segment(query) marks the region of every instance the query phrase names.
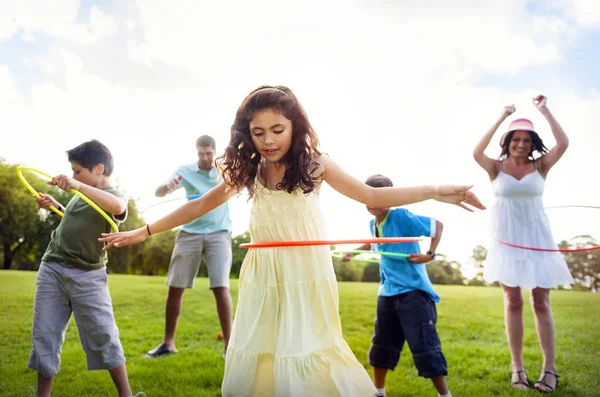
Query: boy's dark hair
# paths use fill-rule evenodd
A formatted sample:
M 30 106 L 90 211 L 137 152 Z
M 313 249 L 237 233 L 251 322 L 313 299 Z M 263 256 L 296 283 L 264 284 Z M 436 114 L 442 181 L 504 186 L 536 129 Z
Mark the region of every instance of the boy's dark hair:
M 231 129 L 230 141 L 223 154 L 217 159 L 223 166 L 223 178 L 226 184 L 238 192 L 246 188 L 251 199 L 254 192 L 254 182 L 256 177 L 261 156 L 256 155 L 256 151 L 251 135 L 249 125 L 253 115 L 257 112 L 268 109 L 279 112 L 292 123 L 292 143 L 285 159 L 287 166 L 282 182 L 276 187 L 290 193 L 299 187 L 305 195 L 311 192 L 316 188 L 319 178 L 312 175 L 319 165 L 314 159 L 321 154 L 318 148 L 319 142 L 318 137 L 310 123 L 305 111 L 294 94 L 287 86 L 261 86 L 250 93 L 243 101 L 237 111 L 235 119 Z
M 205 135 L 199 137 L 196 141 L 196 147 L 211 147 L 216 150 L 216 142 L 211 136 Z
M 92 140 L 83 143 L 70 150 L 67 151 L 68 161 L 72 161 L 76 162 L 88 170 L 92 171 L 93 167 L 99 164 L 104 164 L 104 171 L 103 175 L 110 176 L 113 171 L 113 158 L 109 149 L 103 144 L 97 140 Z
M 389 187 L 393 187 L 393 184 L 391 180 L 387 177 L 383 175 L 379 174 L 376 174 L 371 176 L 364 182 L 369 186 L 374 188 Z

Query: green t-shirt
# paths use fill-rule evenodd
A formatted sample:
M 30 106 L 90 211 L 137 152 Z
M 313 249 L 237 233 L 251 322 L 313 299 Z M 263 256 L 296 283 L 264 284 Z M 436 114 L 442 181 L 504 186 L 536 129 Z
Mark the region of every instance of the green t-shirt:
M 111 226 L 98 212 L 76 195 L 68 203 L 63 217 L 59 225 L 52 233 L 50 242 L 41 261 L 58 263 L 65 266 L 88 270 L 94 270 L 104 267 L 108 261 L 106 251 L 102 251 L 103 243 L 98 241 L 102 233 L 111 232 Z M 110 193 L 127 202 L 127 197 L 112 186 L 101 190 Z M 124 221 L 127 216 L 127 212 L 117 219 L 114 215 L 107 213 L 117 224 Z

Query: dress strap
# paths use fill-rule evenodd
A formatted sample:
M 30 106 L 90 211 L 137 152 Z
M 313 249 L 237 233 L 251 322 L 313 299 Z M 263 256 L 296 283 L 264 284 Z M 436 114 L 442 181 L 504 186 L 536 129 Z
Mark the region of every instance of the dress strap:
M 534 159 L 533 161 L 535 169 L 538 170 L 538 168 L 537 159 Z
M 500 172 L 503 172 L 503 161 L 500 161 Z

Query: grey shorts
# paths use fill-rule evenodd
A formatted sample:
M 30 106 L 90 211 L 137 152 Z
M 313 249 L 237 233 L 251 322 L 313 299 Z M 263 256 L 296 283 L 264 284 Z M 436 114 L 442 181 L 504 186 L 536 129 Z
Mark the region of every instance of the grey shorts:
M 113 369 L 125 363 L 125 357 L 119 338 L 119 332 L 114 318 L 111 298 L 108 289 L 106 268 L 89 271 L 66 267 L 56 263 L 42 262 L 37 273 L 32 332 L 33 346 L 27 366 L 45 377 L 55 376 L 60 370 L 60 356 L 68 324 L 73 312 L 77 325 L 81 344 L 86 354 L 88 370 Z
M 222 287 L 229 288 L 229 279 L 232 261 L 231 236 L 228 231 L 223 231 L 206 234 L 193 234 L 180 230 L 177 235 L 166 282 L 168 286 L 180 288 L 193 288 L 203 254 L 206 261 L 210 285 L 211 289 Z

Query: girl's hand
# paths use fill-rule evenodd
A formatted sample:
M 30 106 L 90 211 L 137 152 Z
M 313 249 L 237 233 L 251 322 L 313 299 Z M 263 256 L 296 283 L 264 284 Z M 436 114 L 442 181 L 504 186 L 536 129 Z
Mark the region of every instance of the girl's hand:
M 80 190 L 81 186 L 81 183 L 73 178 L 70 177 L 63 174 L 51 178 L 53 179 L 49 181 L 48 180 L 47 184 L 57 186 L 62 189 L 68 192 L 72 189 Z
M 130 245 L 134 245 L 143 242 L 149 235 L 147 231 L 146 226 L 130 231 L 114 233 L 101 233 L 102 237 L 98 239 L 98 241 L 107 243 L 103 248 L 103 250 L 107 250 L 113 246 L 117 248 L 124 247 Z
M 539 95 L 535 97 L 532 100 L 535 107 L 541 112 L 547 110 L 546 104 L 547 102 L 547 97 L 546 97 L 543 95 Z
M 502 116 L 504 118 L 506 118 L 514 113 L 515 113 L 516 109 L 514 105 L 513 103 L 513 105 L 505 106 Z
M 468 204 L 474 207 L 482 210 L 486 208 L 480 201 L 474 193 L 470 192 L 472 185 L 469 186 L 465 185 L 462 186 L 458 185 L 440 185 L 435 187 L 433 198 L 437 201 L 456 205 L 468 211 L 473 212 L 473 210 L 464 204 Z
M 36 198 L 36 201 L 39 207 L 46 210 L 50 210 L 49 208 L 50 206 L 54 206 L 55 208 L 60 209 L 61 207 L 60 203 L 50 195 L 40 193 L 41 198 Z

